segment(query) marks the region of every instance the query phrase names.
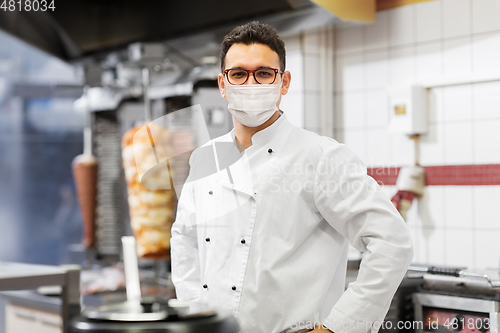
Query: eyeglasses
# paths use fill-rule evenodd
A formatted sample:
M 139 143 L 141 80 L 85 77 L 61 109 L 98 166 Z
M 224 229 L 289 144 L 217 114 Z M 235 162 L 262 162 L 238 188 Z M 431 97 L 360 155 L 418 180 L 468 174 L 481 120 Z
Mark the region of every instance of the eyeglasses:
M 253 74 L 255 81 L 260 84 L 273 84 L 275 81 L 278 73 L 282 74 L 282 72 L 277 69 L 271 68 L 264 68 L 256 70 L 248 70 L 242 69 L 233 68 L 224 70 L 224 74 L 225 74 L 229 83 L 235 85 L 240 85 L 246 83 L 250 75 Z

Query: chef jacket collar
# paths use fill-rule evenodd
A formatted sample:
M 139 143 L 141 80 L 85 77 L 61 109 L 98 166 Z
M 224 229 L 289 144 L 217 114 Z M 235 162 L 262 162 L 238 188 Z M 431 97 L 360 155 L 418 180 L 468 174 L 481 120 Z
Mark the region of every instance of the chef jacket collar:
M 285 131 L 286 129 L 290 129 L 291 125 L 286 117 L 285 113 L 283 111 L 279 110 L 280 115 L 278 119 L 269 126 L 255 133 L 251 138 L 252 142 L 252 146 L 250 146 L 245 152 L 250 152 L 255 149 L 266 147 L 274 152 L 279 152 L 284 143 L 286 136 L 281 134 L 289 131 Z M 235 132 L 234 127 L 230 133 L 233 141 L 236 145 L 235 136 Z
M 293 127 L 288 121 L 284 114 L 280 109 L 280 117 L 274 123 L 262 130 L 254 134 L 252 138 L 252 145 L 241 154 L 241 159 L 239 163 L 231 164 L 231 178 L 228 177 L 228 174 L 219 172 L 216 177 L 216 182 L 222 185 L 237 191 L 245 193 L 250 196 L 254 197 L 254 192 L 249 162 L 248 158 L 259 151 L 263 154 L 262 149 L 264 149 L 267 155 L 270 148 L 272 154 L 280 152 L 289 134 Z M 234 128 L 230 133 L 232 135 L 223 137 L 221 141 L 225 141 L 231 137 L 236 148 Z

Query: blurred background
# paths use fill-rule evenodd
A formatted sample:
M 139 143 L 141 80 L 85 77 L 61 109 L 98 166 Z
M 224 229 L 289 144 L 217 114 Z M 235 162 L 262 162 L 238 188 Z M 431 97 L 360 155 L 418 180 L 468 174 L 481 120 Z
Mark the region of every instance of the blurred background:
M 82 91 L 83 76 L 75 67 L 24 42 L 3 31 L 0 31 L 0 133 L 0 175 L 2 186 L 0 193 L 0 219 L 1 223 L 0 260 L 48 264 L 57 264 L 70 261 L 67 255 L 69 244 L 79 244 L 81 237 L 81 220 L 71 169 L 71 160 L 82 151 L 84 115 L 73 112 L 72 104 Z M 69 87 L 58 90 L 60 86 Z
M 500 5 L 498 0 L 362 1 L 335 5 L 320 1 L 281 1 L 238 2 L 220 1 L 215 5 L 200 2 L 171 4 L 158 1 L 141 4 L 131 1 L 73 1 L 57 4 L 55 11 L 0 10 L 0 180 L 0 260 L 47 264 L 76 263 L 82 259 L 82 222 L 71 169 L 71 160 L 83 151 L 83 131 L 86 113 L 91 113 L 94 153 L 111 180 L 100 187 L 98 195 L 107 195 L 111 203 L 97 200 L 96 221 L 97 253 L 105 257 L 119 255 L 119 236 L 130 231 L 126 190 L 120 153 L 120 136 L 150 116 L 158 117 L 194 104 L 201 104 L 212 136 L 230 131 L 232 124 L 216 88 L 219 47 L 224 35 L 236 25 L 255 20 L 274 24 L 287 44 L 287 68 L 293 76 L 290 92 L 283 100 L 282 108 L 294 124 L 345 143 L 368 164 L 369 173 L 382 183 L 391 199 L 397 191 L 396 180 L 400 168 L 418 163 L 428 171 L 426 193 L 412 203 L 407 218 L 417 250 L 415 260 L 419 262 L 483 268 L 499 266 L 500 251 L 491 245 L 499 235 L 498 216 L 500 144 L 498 63 L 500 26 L 496 18 Z M 394 99 L 394 89 L 408 90 L 412 85 L 425 88 L 423 116 L 411 121 L 413 127 L 392 122 L 390 109 Z M 187 152 L 197 139 L 187 132 L 181 132 L 174 146 Z M 149 111 L 144 112 L 144 69 L 148 70 Z M 89 87 L 88 102 L 83 93 L 84 84 Z M 186 170 L 180 168 L 179 178 L 185 177 Z M 115 157 L 107 156 L 106 149 L 114 151 Z M 411 137 L 419 135 L 418 145 Z M 191 120 L 176 119 L 177 124 Z
M 121 261 L 120 236 L 136 234 L 142 267 L 168 279 L 169 229 L 175 215 L 176 197 L 172 190 L 155 191 L 139 186 L 137 171 L 141 168 L 130 155 L 131 138 L 150 120 L 163 119 L 166 131 L 158 134 L 176 155 L 166 171 L 180 183 L 186 179 L 188 154 L 204 140 L 196 134 L 199 123 L 193 112 L 173 112 L 199 104 L 211 138 L 231 131 L 232 121 L 217 88 L 220 45 L 224 36 L 235 26 L 256 20 L 274 25 L 285 42 L 292 81 L 289 93 L 282 99 L 281 108 L 293 124 L 346 144 L 367 164 L 368 174 L 375 178 L 405 218 L 415 245 L 414 264 L 474 270 L 499 270 L 500 204 L 500 0 L 366 0 L 332 1 L 320 0 L 186 1 L 68 0 L 52 2 L 53 8 L 26 10 L 26 4 L 0 7 L 0 261 L 51 265 L 78 264 L 88 271 L 112 266 Z M 155 231 L 146 225 L 155 218 L 143 214 L 145 208 L 157 211 L 165 228 Z M 161 234 L 162 243 L 150 244 L 140 239 L 141 229 Z M 137 193 L 156 193 L 158 201 L 144 202 L 133 196 Z M 349 261 L 358 262 L 362 255 L 351 247 Z

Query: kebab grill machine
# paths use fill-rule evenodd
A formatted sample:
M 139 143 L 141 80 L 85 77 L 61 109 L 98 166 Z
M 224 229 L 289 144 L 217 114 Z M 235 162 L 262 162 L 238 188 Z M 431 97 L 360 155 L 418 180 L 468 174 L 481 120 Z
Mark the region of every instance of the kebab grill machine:
M 117 52 L 99 61 L 86 63 L 84 67 L 86 85 L 82 97 L 74 103 L 74 110 L 87 114 L 84 135 L 84 153 L 75 158 L 72 165 L 83 221 L 83 246 L 86 257 L 82 276 L 88 271 L 119 265 L 123 254 L 127 301 L 121 302 L 123 297 L 110 297 L 113 301 L 96 302 L 99 306 L 87 307 L 83 297 L 83 311 L 71 324 L 70 332 L 229 332 L 238 332 L 236 321 L 229 315 L 224 317 L 202 304 L 184 304 L 176 301 L 174 291 L 169 278 L 170 229 L 175 217 L 178 184 L 182 184 L 188 175 L 190 153 L 206 136 L 201 139 L 195 135 L 199 120 L 189 112 L 175 112 L 195 104 L 200 105 L 210 138 L 227 133 L 233 125 L 217 86 L 217 59 L 212 57 L 198 65 L 179 66 L 167 59 L 168 47 L 163 43 L 131 44 L 126 52 Z M 176 157 L 166 161 L 157 160 L 160 148 L 166 155 Z M 133 234 L 133 252 L 130 242 L 122 245 L 121 238 Z M 136 263 L 127 264 L 127 253 L 132 253 Z M 148 171 L 146 175 L 140 170 L 149 169 L 155 164 L 164 166 Z M 120 290 L 99 290 L 118 294 Z M 157 119 L 169 119 L 161 123 Z
M 423 284 L 419 291 L 412 295 L 415 313 L 415 321 L 421 325 L 415 327 L 416 333 L 498 333 L 500 316 L 500 276 L 498 270 L 473 271 L 463 268 L 412 266 L 408 268 L 410 272 L 423 274 Z
M 174 220 L 178 193 L 174 189 L 179 189 L 189 174 L 189 154 L 209 138 L 228 133 L 232 127 L 232 121 L 217 85 L 217 76 L 219 72 L 217 57 L 204 57 L 200 63 L 179 56 L 180 51 L 173 51 L 166 43 L 136 43 L 129 46 L 127 50 L 114 52 L 101 59 L 84 64 L 86 87 L 83 96 L 74 103 L 74 110 L 86 113 L 84 153 L 74 159 L 73 169 L 82 215 L 84 235 L 82 243 L 87 254 L 87 263 L 107 264 L 119 261 L 121 253 L 121 236 L 132 234 L 136 237 L 137 251 L 141 268 L 149 266 L 163 274 L 168 270 L 170 229 Z M 188 109 L 200 108 L 207 135 L 198 135 L 199 117 L 195 117 Z M 146 170 L 156 164 L 165 164 L 144 176 L 141 170 Z M 164 155 L 175 156 L 167 161 L 158 160 L 160 147 Z
M 141 297 L 141 293 L 136 251 L 136 244 L 134 236 L 126 236 L 122 238 L 126 283 L 127 301 L 94 308 L 90 307 L 84 308 L 81 314 L 70 321 L 68 328 L 68 333 L 79 333 L 90 332 L 94 333 L 125 332 L 139 333 L 143 332 L 156 333 L 239 333 L 239 327 L 235 319 L 229 314 L 222 315 L 218 314 L 203 303 L 181 303 L 174 299 Z

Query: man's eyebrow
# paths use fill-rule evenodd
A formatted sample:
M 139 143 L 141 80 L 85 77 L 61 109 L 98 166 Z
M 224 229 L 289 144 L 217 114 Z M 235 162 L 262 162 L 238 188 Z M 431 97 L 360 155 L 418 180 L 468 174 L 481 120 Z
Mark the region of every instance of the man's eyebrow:
M 272 67 L 266 66 L 260 66 L 258 67 L 254 70 L 267 69 L 272 69 Z M 240 66 L 236 66 L 238 67 L 233 67 L 230 69 L 238 69 L 245 70 L 247 69 Z

